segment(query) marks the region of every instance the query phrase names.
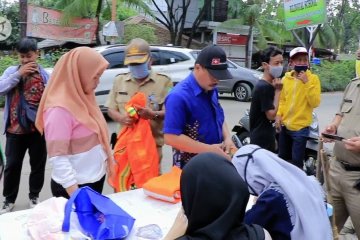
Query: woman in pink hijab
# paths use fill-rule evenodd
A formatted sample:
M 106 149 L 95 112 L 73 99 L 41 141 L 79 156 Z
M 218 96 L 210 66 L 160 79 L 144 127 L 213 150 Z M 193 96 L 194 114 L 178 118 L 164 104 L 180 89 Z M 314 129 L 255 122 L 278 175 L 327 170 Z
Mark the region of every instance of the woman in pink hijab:
M 51 183 L 52 194 L 57 197 L 61 196 L 67 198 L 79 187 L 88 186 L 101 193 L 103 188 L 105 177 L 106 169 L 111 170 L 112 158 L 111 150 L 109 144 L 109 140 L 107 124 L 96 102 L 94 91 L 98 84 L 101 75 L 107 67 L 109 63 L 99 53 L 92 49 L 87 47 L 80 47 L 72 50 L 62 56 L 57 63 L 52 74 L 41 100 L 36 121 L 36 126 L 40 132 L 45 134 L 49 159 L 52 166 Z

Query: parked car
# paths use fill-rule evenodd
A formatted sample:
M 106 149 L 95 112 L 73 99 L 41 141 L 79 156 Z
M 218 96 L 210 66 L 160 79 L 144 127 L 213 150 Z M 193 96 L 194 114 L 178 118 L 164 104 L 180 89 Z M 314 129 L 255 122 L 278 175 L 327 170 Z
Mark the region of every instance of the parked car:
M 152 69 L 157 72 L 167 74 L 172 80 L 174 84 L 178 83 L 188 75 L 193 67 L 200 50 L 195 50 L 181 47 L 163 46 L 157 46 L 153 45 L 150 47 L 152 59 Z M 128 72 L 128 68 L 124 64 L 124 54 L 126 45 L 107 45 L 105 46 L 95 47 L 94 49 L 103 55 L 106 60 L 110 63 L 109 67 L 105 70 L 100 79 L 100 82 L 95 91 L 96 98 L 99 105 L 103 112 L 107 112 L 104 106 L 109 92 L 117 75 Z M 229 60 L 228 63 L 230 72 L 231 72 L 234 78 L 220 81 L 218 88 L 220 93 L 230 93 L 234 94 L 236 100 L 243 101 L 248 101 L 251 96 L 252 90 L 256 83 L 262 75 L 262 73 L 251 69 L 244 68 Z M 46 69 L 51 73 L 52 69 Z

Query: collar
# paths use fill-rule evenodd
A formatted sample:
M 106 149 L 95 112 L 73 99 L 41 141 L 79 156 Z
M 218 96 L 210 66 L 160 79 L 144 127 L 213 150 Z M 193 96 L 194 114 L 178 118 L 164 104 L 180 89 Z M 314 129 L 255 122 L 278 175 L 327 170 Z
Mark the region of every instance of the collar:
M 205 92 L 198 83 L 193 73 L 192 72 L 189 76 L 190 82 L 189 80 L 190 84 L 190 87 L 192 90 L 195 96 L 197 96 L 204 92 Z

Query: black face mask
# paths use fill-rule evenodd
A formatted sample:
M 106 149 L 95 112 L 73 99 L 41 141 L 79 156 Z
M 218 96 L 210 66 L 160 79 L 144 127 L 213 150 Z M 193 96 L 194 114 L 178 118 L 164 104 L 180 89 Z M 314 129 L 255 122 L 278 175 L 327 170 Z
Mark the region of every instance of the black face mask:
M 295 65 L 294 68 L 295 71 L 299 73 L 302 71 L 304 71 L 304 72 L 308 70 L 309 66 L 308 68 L 308 65 Z
M 250 160 L 252 160 L 254 163 L 253 153 L 262 148 L 257 148 L 255 149 L 250 153 L 240 155 L 236 156 L 238 158 L 247 156 L 247 158 L 244 169 L 244 180 L 247 185 L 248 186 L 250 190 L 250 194 L 255 195 L 253 196 L 258 196 L 258 193 L 254 190 L 250 184 L 248 184 L 247 177 L 246 178 L 247 172 L 247 167 Z

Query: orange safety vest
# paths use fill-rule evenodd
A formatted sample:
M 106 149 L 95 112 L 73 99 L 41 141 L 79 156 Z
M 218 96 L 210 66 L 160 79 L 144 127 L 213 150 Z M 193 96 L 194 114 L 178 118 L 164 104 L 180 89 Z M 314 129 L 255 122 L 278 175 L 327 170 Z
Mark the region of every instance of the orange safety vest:
M 109 181 L 110 184 L 117 192 L 130 190 L 133 184 L 138 188 L 139 188 L 150 179 L 159 175 L 159 157 L 157 151 L 156 143 L 152 133 L 149 120 L 139 118 L 134 110 L 134 106 L 146 107 L 146 97 L 144 93 L 138 92 L 133 96 L 125 106 L 129 116 L 137 118 L 136 123 L 131 127 L 125 127 L 120 130 L 114 149 L 114 158 L 116 163 L 115 172 Z

